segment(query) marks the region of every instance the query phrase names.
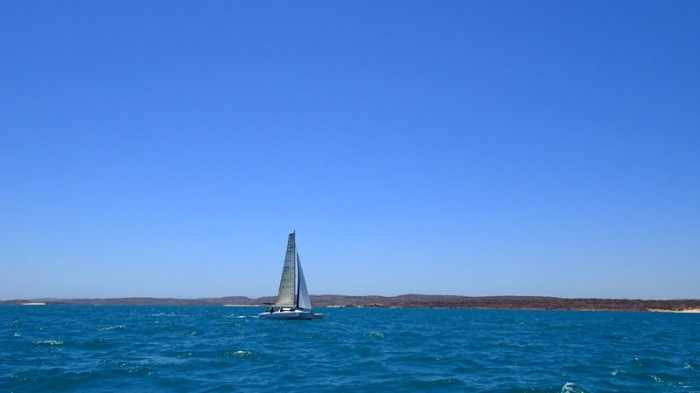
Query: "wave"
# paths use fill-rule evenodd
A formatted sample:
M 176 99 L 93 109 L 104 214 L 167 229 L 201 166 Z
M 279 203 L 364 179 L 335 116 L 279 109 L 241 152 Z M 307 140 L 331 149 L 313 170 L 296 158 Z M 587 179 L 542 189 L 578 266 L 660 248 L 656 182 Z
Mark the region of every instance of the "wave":
M 102 331 L 121 330 L 124 330 L 128 328 L 124 325 L 115 325 L 117 326 L 113 326 L 105 327 L 98 330 Z
M 32 342 L 37 345 L 42 345 L 55 346 L 62 345 L 65 343 L 64 342 L 57 340 L 40 340 Z

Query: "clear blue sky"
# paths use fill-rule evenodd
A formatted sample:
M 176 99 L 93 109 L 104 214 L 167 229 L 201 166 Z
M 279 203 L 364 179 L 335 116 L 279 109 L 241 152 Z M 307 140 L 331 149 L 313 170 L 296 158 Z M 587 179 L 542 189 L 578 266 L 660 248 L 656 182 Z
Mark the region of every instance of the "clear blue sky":
M 539 295 L 579 297 L 700 298 L 700 1 L 61 1 L 0 1 L 0 299 L 54 297 L 172 296 L 177 297 L 263 296 L 276 294 L 288 233 L 295 230 L 311 294 L 380 294 Z

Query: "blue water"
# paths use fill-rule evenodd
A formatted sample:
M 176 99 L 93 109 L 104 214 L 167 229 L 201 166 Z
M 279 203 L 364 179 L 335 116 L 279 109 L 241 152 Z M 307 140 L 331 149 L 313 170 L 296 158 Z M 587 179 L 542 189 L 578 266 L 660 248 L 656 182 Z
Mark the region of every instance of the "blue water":
M 274 321 L 254 317 L 263 308 L 199 307 L 129 307 L 51 306 L 39 307 L 1 306 L 0 311 L 0 392 L 249 392 L 272 391 L 303 392 L 615 392 L 700 392 L 700 315 L 642 313 L 412 309 L 325 309 L 325 320 L 303 321 Z

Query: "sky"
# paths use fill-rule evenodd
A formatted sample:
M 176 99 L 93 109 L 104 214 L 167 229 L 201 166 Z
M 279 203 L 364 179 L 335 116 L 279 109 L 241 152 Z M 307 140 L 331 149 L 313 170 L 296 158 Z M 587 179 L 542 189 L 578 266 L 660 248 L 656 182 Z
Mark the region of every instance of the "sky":
M 410 293 L 480 296 L 500 295 L 664 299 L 700 297 L 700 1 L 473 1 L 123 1 L 79 1 L 8 0 L 0 2 L 0 299 L 151 296 L 184 298 L 276 295 L 288 236 L 294 230 L 310 294 L 391 295 Z

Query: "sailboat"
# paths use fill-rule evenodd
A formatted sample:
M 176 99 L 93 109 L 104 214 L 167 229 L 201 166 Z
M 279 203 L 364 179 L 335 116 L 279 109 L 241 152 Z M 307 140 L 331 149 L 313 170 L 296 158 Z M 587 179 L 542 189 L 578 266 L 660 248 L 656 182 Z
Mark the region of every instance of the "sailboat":
M 289 234 L 287 247 L 277 299 L 274 305 L 265 312 L 259 314 L 260 318 L 281 319 L 318 319 L 323 317 L 323 314 L 313 312 L 302 268 L 297 250 L 295 239 L 295 232 Z

